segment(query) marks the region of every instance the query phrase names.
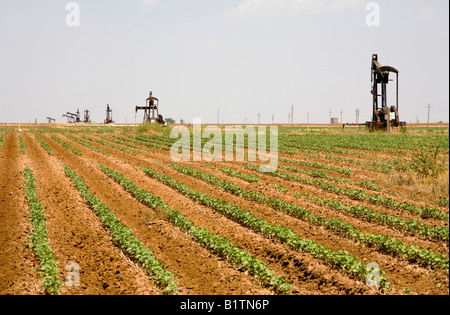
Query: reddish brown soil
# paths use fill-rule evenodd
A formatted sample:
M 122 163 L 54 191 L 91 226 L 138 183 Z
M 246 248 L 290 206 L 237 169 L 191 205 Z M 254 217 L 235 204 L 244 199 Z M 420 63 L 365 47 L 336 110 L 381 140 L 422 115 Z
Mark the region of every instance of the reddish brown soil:
M 68 274 L 66 267 L 71 261 L 78 264 L 80 268 L 80 286 L 62 286 L 62 294 L 157 294 L 158 290 L 145 274 L 128 259 L 124 259 L 124 255 L 114 244 L 107 231 L 102 226 L 93 211 L 89 209 L 69 180 L 65 175 L 62 166 L 55 157 L 50 157 L 29 134 L 25 134 L 24 138 L 27 151 L 25 162 L 31 169 L 35 175 L 38 195 L 46 213 L 48 233 L 50 244 L 60 264 L 60 274 L 63 276 Z
M 133 229 L 135 237 L 139 238 L 155 255 L 178 279 L 180 294 L 274 294 L 269 290 L 264 288 L 252 277 L 238 270 L 228 262 L 212 254 L 196 243 L 188 236 L 157 216 L 152 210 L 141 204 L 100 171 L 92 159 L 106 159 L 100 154 L 89 150 L 67 139 L 66 140 L 86 154 L 81 158 L 66 150 L 47 137 L 43 137 L 54 151 L 61 164 L 71 168 L 82 177 L 93 193 L 109 207 L 121 219 L 122 223 Z M 58 180 L 64 180 L 65 175 L 62 174 Z M 72 193 L 76 193 L 76 189 L 72 189 Z
M 157 288 L 151 277 L 139 265 L 128 258 L 110 237 L 109 232 L 86 204 L 63 170 L 63 165 L 70 167 L 82 178 L 93 193 L 112 210 L 122 223 L 131 228 L 133 232 L 177 278 L 180 294 L 275 294 L 271 290 L 233 263 L 217 256 L 195 242 L 193 238 L 170 224 L 163 215 L 141 204 L 120 186 L 100 171 L 97 165 L 101 163 L 121 173 L 142 188 L 159 197 L 190 220 L 216 234 L 227 238 L 237 246 L 257 257 L 278 275 L 284 276 L 293 285 L 295 294 L 378 294 L 363 283 L 346 275 L 306 253 L 294 251 L 288 246 L 254 232 L 227 218 L 210 208 L 193 201 L 161 183 L 145 175 L 138 167 L 151 167 L 198 191 L 234 204 L 275 225 L 281 224 L 291 229 L 300 237 L 313 240 L 335 251 L 345 249 L 365 263 L 377 262 L 386 273 L 386 277 L 392 282 L 391 293 L 400 294 L 407 288 L 411 288 L 413 293 L 426 294 L 449 294 L 448 274 L 441 270 L 432 270 L 390 255 L 338 235 L 324 228 L 290 216 L 266 206 L 230 194 L 214 186 L 178 172 L 166 165 L 172 162 L 167 151 L 157 149 L 156 153 L 140 150 L 138 157 L 98 144 L 93 144 L 111 153 L 109 157 L 85 147 L 61 135 L 59 137 L 84 153 L 81 158 L 54 141 L 47 135 L 41 135 L 55 153 L 54 158 L 48 155 L 30 133 L 23 134 L 27 151 L 26 155 L 20 154 L 16 133 L 9 133 L 0 151 L 0 220 L 0 247 L 2 254 L 0 261 L 0 294 L 42 294 L 41 276 L 33 270 L 38 264 L 31 250 L 26 248 L 24 244 L 30 232 L 22 183 L 24 179 L 19 173 L 27 164 L 35 174 L 38 194 L 47 216 L 47 225 L 51 246 L 58 260 L 61 279 L 67 274 L 65 267 L 70 262 L 79 263 L 82 283 L 79 287 L 61 287 L 62 294 L 160 294 L 161 290 Z M 302 206 L 317 215 L 341 220 L 366 233 L 378 233 L 442 254 L 448 254 L 448 243 L 424 239 L 414 234 L 367 222 L 326 207 L 322 207 L 294 196 L 294 192 L 308 192 L 316 196 L 350 204 L 363 204 L 381 213 L 387 213 L 407 219 L 416 219 L 430 225 L 449 227 L 447 222 L 421 218 L 408 213 L 356 201 L 309 186 L 250 171 L 237 162 L 217 164 L 261 177 L 262 182 L 251 184 L 198 163 L 183 163 L 188 166 L 234 183 L 250 191 L 260 192 L 266 196 Z M 352 165 L 357 172 L 350 178 L 355 181 L 374 177 L 377 173 L 358 169 L 357 165 Z M 414 201 L 405 197 L 394 197 L 395 200 L 422 205 L 428 203 Z M 373 191 L 341 183 L 333 183 L 342 187 L 361 189 L 369 193 Z M 288 189 L 287 193 L 275 188 L 276 183 Z M 311 160 L 332 165 L 329 161 Z M 378 193 L 386 197 L 393 197 L 388 194 Z M 343 176 L 332 172 L 333 177 Z
M 28 240 L 27 238 L 31 232 L 28 215 L 26 209 L 26 204 L 23 184 L 24 178 L 19 172 L 23 170 L 21 161 L 17 135 L 10 133 L 6 135 L 3 145 L 0 149 L 0 295 L 9 294 L 38 294 L 42 292 L 41 285 L 41 280 L 33 269 L 37 267 L 35 258 L 31 249 L 27 247 Z

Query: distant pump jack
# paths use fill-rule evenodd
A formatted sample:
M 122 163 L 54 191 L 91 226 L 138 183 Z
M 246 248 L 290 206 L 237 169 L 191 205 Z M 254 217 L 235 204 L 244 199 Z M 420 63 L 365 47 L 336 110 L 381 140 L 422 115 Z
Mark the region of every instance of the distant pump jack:
M 152 91 L 149 91 L 149 96 L 146 100 L 146 105 L 144 106 L 136 106 L 135 109 L 136 115 L 139 110 L 144 110 L 144 116 L 143 120 L 144 124 L 145 122 L 158 123 L 162 125 L 166 125 L 167 124 L 164 120 L 162 115 L 160 114 L 159 113 L 159 99 L 155 97 L 152 95 Z

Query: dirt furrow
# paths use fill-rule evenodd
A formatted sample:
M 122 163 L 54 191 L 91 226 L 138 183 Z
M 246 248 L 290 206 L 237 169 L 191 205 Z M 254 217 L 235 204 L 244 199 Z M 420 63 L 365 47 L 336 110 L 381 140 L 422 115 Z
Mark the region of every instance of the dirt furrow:
M 213 254 L 198 244 L 189 236 L 182 232 L 165 220 L 156 212 L 141 204 L 98 169 L 97 163 L 107 161 L 109 158 L 75 143 L 70 143 L 83 152 L 84 156 L 80 158 L 52 143 L 52 147 L 61 163 L 71 168 L 82 177 L 86 184 L 99 199 L 112 209 L 116 216 L 120 218 L 123 224 L 133 229 L 133 234 L 152 250 L 157 259 L 163 262 L 169 271 L 173 272 L 178 279 L 180 294 L 274 294 L 271 290 L 261 287 L 260 283 L 251 276 L 241 271 L 235 266 Z
M 126 161 L 110 161 L 104 160 L 104 164 L 120 172 L 141 187 L 163 199 L 173 208 L 181 211 L 183 215 L 195 222 L 199 226 L 203 226 L 215 234 L 226 237 L 236 245 L 246 250 L 265 262 L 273 270 L 282 275 L 286 274 L 287 280 L 297 286 L 301 294 L 352 294 L 369 293 L 369 289 L 363 283 L 353 280 L 315 259 L 308 254 L 292 251 L 289 247 L 267 239 L 228 219 L 209 208 L 201 205 L 181 195 L 172 189 L 148 177 L 132 165 L 148 166 L 161 170 L 159 162 L 149 160 L 133 156 Z
M 323 189 L 310 185 L 304 184 L 297 182 L 283 179 L 279 177 L 253 171 L 247 169 L 241 164 L 233 162 L 227 162 L 226 165 L 231 165 L 231 168 L 235 168 L 244 173 L 252 175 L 256 175 L 265 183 L 279 184 L 284 187 L 289 188 L 291 191 L 311 194 L 319 197 L 342 202 L 347 205 L 361 205 L 372 209 L 378 213 L 383 213 L 399 217 L 406 220 L 417 220 L 431 226 L 437 226 L 448 227 L 448 222 L 446 222 L 432 218 L 423 218 L 418 215 L 405 211 L 396 209 L 388 208 L 381 205 L 372 204 L 367 201 L 354 200 L 347 196 L 333 193 Z M 300 175 L 295 173 L 283 170 L 283 172 L 295 175 Z M 375 192 L 368 191 L 361 189 L 369 195 Z M 340 185 L 335 185 L 344 188 L 353 188 Z
M 448 291 L 448 279 L 440 273 L 434 272 L 382 254 L 373 249 L 357 244 L 350 240 L 343 239 L 333 235 L 321 227 L 312 226 L 305 222 L 301 222 L 286 215 L 280 213 L 268 207 L 257 205 L 253 203 L 223 192 L 205 183 L 180 174 L 163 166 L 157 161 L 171 162 L 170 155 L 161 153 L 155 154 L 146 152 L 140 156 L 136 157 L 126 156 L 128 157 L 112 155 L 126 163 L 136 164 L 140 166 L 149 166 L 155 168 L 195 189 L 237 204 L 243 208 L 247 209 L 264 218 L 274 224 L 283 224 L 297 232 L 300 236 L 316 240 L 321 244 L 334 250 L 346 249 L 363 260 L 367 262 L 375 261 L 380 264 L 381 268 L 388 272 L 388 276 L 394 283 L 395 290 L 401 291 L 400 287 L 413 287 L 415 291 L 424 293 L 437 292 L 441 294 L 443 289 Z M 277 183 L 285 185 L 286 181 L 269 176 L 264 175 L 263 181 L 273 185 Z M 292 187 L 297 187 L 303 192 L 303 186 L 297 183 L 289 182 Z M 171 197 L 170 193 L 165 195 L 166 201 Z M 213 224 L 205 222 L 206 225 L 211 224 L 211 230 L 214 229 Z M 153 181 L 150 187 L 158 184 Z M 186 210 L 192 212 L 189 215 L 193 216 L 192 209 Z M 217 215 L 211 215 L 211 218 L 217 218 Z M 211 213 L 210 209 L 200 211 L 205 211 Z M 167 187 L 160 189 L 167 190 Z M 341 199 L 342 195 L 337 198 Z M 138 174 L 135 178 L 139 178 Z
M 286 192 L 278 190 L 273 184 L 267 183 L 249 183 L 235 177 L 227 175 L 218 170 L 198 164 L 194 164 L 188 165 L 198 171 L 211 174 L 218 178 L 239 186 L 248 191 L 260 193 L 269 198 L 282 200 L 287 203 L 298 205 L 305 208 L 316 215 L 322 216 L 328 219 L 339 219 L 347 223 L 352 225 L 360 231 L 369 234 L 383 234 L 397 239 L 404 242 L 409 245 L 419 246 L 426 249 L 442 254 L 448 254 L 448 242 L 440 241 L 432 241 L 420 239 L 413 233 L 402 231 L 375 223 L 377 222 L 370 223 L 351 216 L 347 215 L 340 211 L 321 206 L 316 205 L 306 200 L 294 196 L 295 190 L 291 190 L 291 186 L 285 187 L 290 190 Z
M 251 211 L 255 216 L 263 218 L 270 223 L 274 225 L 283 225 L 293 230 L 298 235 L 303 238 L 317 241 L 321 245 L 336 251 L 343 249 L 347 250 L 353 255 L 359 257 L 364 263 L 376 262 L 381 268 L 387 272 L 387 277 L 392 280 L 397 288 L 402 287 L 412 287 L 420 293 L 442 292 L 442 288 L 448 289 L 448 280 L 446 275 L 440 271 L 432 271 L 414 264 L 410 264 L 403 260 L 379 252 L 375 249 L 338 236 L 331 233 L 323 227 L 319 227 L 291 217 L 285 214 L 263 205 L 259 205 L 222 191 L 207 184 L 201 181 L 164 168 L 164 173 L 196 190 L 224 200 L 237 205 L 243 209 Z
M 32 170 L 35 176 L 38 195 L 46 213 L 48 234 L 51 246 L 59 263 L 60 274 L 64 284 L 61 288 L 62 294 L 107 295 L 130 294 L 156 294 L 160 292 L 148 278 L 143 271 L 132 262 L 124 258 L 123 252 L 114 245 L 109 234 L 101 224 L 92 210 L 88 208 L 73 185 L 65 175 L 63 168 L 56 157 L 51 157 L 45 152 L 31 135 L 25 135 L 24 139 L 27 147 L 27 156 L 26 163 Z M 64 280 L 66 276 L 74 275 L 75 268 L 79 268 L 79 284 L 70 286 Z
M 31 225 L 29 219 L 28 205 L 25 198 L 23 183 L 25 179 L 20 173 L 23 169 L 22 155 L 19 150 L 18 136 L 14 131 L 7 134 L 3 144 L 0 148 L 0 270 L 0 295 L 11 294 L 39 294 L 43 292 L 42 288 L 42 280 L 34 270 L 37 266 L 37 260 L 31 248 L 26 246 L 29 242 L 28 238 L 31 233 Z

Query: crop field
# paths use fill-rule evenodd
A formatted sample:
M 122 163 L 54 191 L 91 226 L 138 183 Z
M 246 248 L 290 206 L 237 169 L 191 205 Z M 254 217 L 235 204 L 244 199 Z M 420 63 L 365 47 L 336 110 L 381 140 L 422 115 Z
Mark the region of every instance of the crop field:
M 115 126 L 28 125 L 0 127 L 0 294 L 123 295 L 147 294 L 212 295 L 396 295 L 406 294 L 449 295 L 449 128 L 424 128 L 391 135 L 339 129 L 279 126 L 278 132 L 278 164 L 275 172 L 260 172 L 261 161 L 173 161 L 170 150 L 176 139 L 170 139 L 170 128 Z

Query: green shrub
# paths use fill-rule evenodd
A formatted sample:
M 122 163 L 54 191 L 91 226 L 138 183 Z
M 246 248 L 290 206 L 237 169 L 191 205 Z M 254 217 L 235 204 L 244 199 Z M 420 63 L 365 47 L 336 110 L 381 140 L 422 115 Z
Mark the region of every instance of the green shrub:
M 445 171 L 447 167 L 446 158 L 439 156 L 440 149 L 440 145 L 438 141 L 435 137 L 429 137 L 426 139 L 421 139 L 416 142 L 419 148 L 418 152 L 413 154 L 412 157 L 411 168 L 416 172 L 425 176 L 430 176 L 436 178 Z

